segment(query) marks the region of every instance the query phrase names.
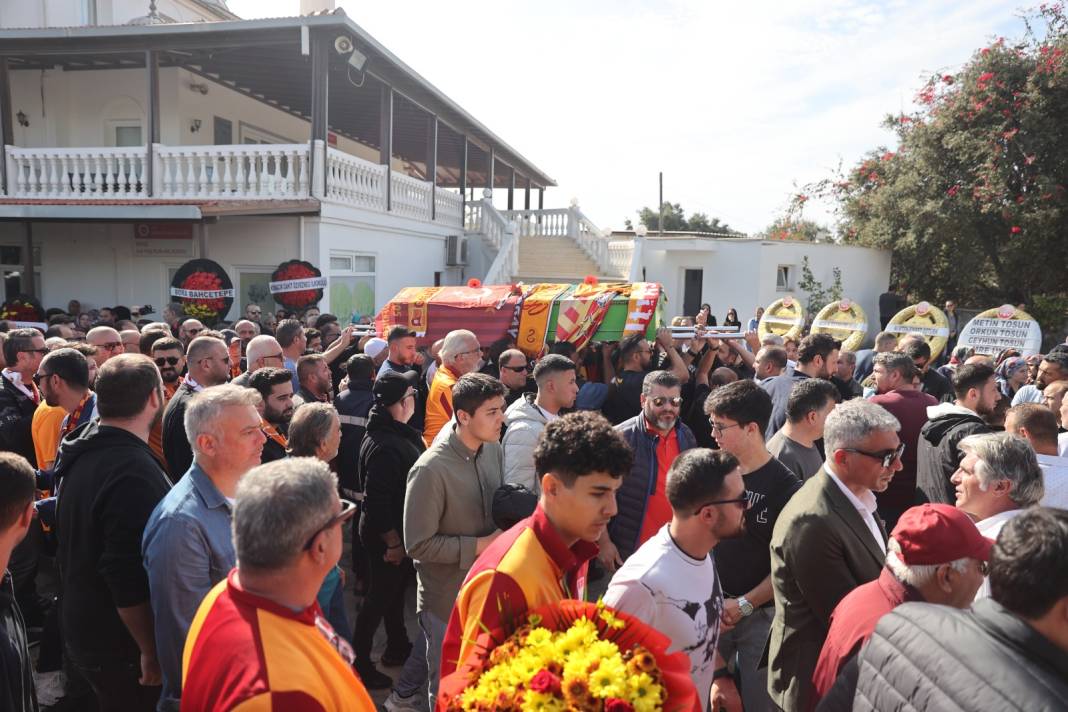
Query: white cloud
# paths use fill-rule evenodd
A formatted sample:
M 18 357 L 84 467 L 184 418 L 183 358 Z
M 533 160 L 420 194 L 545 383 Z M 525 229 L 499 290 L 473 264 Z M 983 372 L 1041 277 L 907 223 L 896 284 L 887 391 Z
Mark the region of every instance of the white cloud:
M 997 32 L 1019 33 L 1014 4 L 1000 0 L 975 0 L 969 3 L 839 0 L 750 3 L 668 0 L 657 2 L 543 0 L 537 3 L 491 0 L 450 3 L 411 0 L 403 3 L 340 2 L 350 17 L 556 180 L 560 187 L 547 193 L 547 205 L 564 205 L 575 195 L 586 213 L 599 225 L 618 227 L 642 205 L 656 205 L 657 171 L 665 172 L 665 199 L 720 218 L 739 229 L 757 231 L 773 220 L 794 191 L 792 185 L 822 178 L 841 160 L 850 163 L 866 150 L 894 140 L 880 125 L 885 114 L 908 108 L 925 72 L 955 68 Z M 299 0 L 229 0 L 229 7 L 243 17 L 296 15 Z M 811 206 L 806 216 L 828 220 L 826 206 Z

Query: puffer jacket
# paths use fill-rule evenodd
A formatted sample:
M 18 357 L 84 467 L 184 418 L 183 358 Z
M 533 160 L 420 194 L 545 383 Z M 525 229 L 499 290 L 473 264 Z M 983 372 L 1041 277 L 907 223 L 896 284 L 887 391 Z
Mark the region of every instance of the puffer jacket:
M 917 501 L 955 505 L 954 487 L 950 480 L 963 458 L 958 448 L 959 442 L 969 435 L 993 432 L 975 411 L 953 403 L 945 403 L 927 408 L 928 421 L 921 430 L 917 445 L 916 464 Z
M 504 451 L 504 482 L 522 485 L 536 494 L 540 496 L 540 483 L 536 475 L 533 455 L 539 437 L 547 424 L 547 419 L 535 403 L 535 393 L 526 393 L 508 408 L 505 420 L 506 430 L 502 444 Z
M 637 549 L 649 496 L 655 491 L 658 469 L 656 450 L 660 437 L 649 432 L 644 414 L 640 414 L 615 426 L 630 446 L 634 456 L 632 469 L 617 491 L 617 513 L 609 525 L 609 536 L 624 561 Z M 686 425 L 678 421 L 675 427 L 680 453 L 696 447 L 696 437 Z
M 982 599 L 970 611 L 923 603 L 905 603 L 881 619 L 868 645 L 860 652 L 857 688 L 852 710 L 871 711 L 1014 710 L 1033 712 L 1064 710 L 1068 694 L 1068 653 L 992 599 Z

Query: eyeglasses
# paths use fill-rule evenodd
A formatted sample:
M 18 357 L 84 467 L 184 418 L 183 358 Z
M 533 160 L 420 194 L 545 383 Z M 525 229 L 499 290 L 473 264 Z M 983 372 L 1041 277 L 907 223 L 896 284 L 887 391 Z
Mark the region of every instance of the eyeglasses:
M 304 552 L 310 550 L 315 540 L 320 534 L 338 524 L 346 521 L 354 515 L 356 511 L 354 503 L 348 500 L 342 499 L 340 512 L 332 517 L 321 527 L 315 531 L 307 541 L 303 548 Z
M 501 366 L 502 370 L 503 369 L 509 370 L 515 373 L 523 373 L 527 372 L 529 368 L 526 364 L 522 366 Z
M 204 329 L 194 328 L 188 328 L 183 330 L 188 334 L 195 335 L 200 333 Z
M 37 349 L 19 349 L 19 353 L 27 353 L 48 354 L 50 349 L 45 348 L 41 348 Z
M 197 363 L 205 361 L 217 360 L 215 356 L 209 356 L 198 359 Z M 217 359 L 227 364 L 231 362 L 228 354 L 225 354 L 221 359 Z
M 54 375 L 53 373 L 34 373 L 32 376 L 32 381 L 36 386 L 40 387 L 42 382 L 47 379 Z
M 656 408 L 662 407 L 666 404 L 669 403 L 675 407 L 680 407 L 683 401 L 681 396 L 670 397 L 662 396 L 658 396 L 648 400 Z
M 161 368 L 166 365 L 175 366 L 179 363 L 181 357 L 159 357 L 154 359 L 157 366 Z
M 712 421 L 710 418 L 711 430 L 714 432 L 718 432 L 722 433 L 727 430 L 738 427 L 742 427 L 742 424 L 723 425 Z
M 263 356 L 262 358 L 264 361 L 272 359 L 276 359 L 280 361 L 284 361 L 284 354 L 281 352 L 275 355 L 271 355 Z
M 742 495 L 736 498 L 721 500 L 716 500 L 704 503 L 697 508 L 697 513 L 699 513 L 705 508 L 711 506 L 734 504 L 739 506 L 743 509 L 747 509 L 751 506 L 750 493 L 747 489 L 742 494 Z
M 872 453 L 857 449 L 851 448 L 840 448 L 844 451 L 860 454 L 881 461 L 882 468 L 890 468 L 895 460 L 900 459 L 905 449 L 905 443 L 900 443 L 898 447 L 894 449 L 876 453 Z
M 459 353 L 457 356 L 458 357 L 466 356 L 467 355 L 481 352 L 481 348 L 480 347 L 475 349 Z
M 106 350 L 110 352 L 115 350 L 119 348 L 125 348 L 123 342 L 109 342 L 97 345 L 98 348 Z

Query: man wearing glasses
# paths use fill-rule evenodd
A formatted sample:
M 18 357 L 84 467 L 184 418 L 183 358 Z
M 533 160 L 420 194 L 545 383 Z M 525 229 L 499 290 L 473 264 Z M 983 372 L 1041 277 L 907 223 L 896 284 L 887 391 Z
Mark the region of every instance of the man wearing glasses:
M 182 382 L 182 374 L 186 368 L 185 350 L 180 341 L 168 335 L 152 343 L 149 352 L 153 360 L 160 372 L 164 388 L 164 409 L 172 399 Z M 149 445 L 160 460 L 165 463 L 162 436 L 162 418 L 153 425 L 149 438 Z
M 635 616 L 669 637 L 671 651 L 684 650 L 690 658 L 692 678 L 697 688 L 702 710 L 709 707 L 710 690 L 717 673 L 722 673 L 715 654 L 719 638 L 723 600 L 714 549 L 724 540 L 741 536 L 744 531 L 744 515 L 750 503 L 737 458 L 723 451 L 695 448 L 684 453 L 676 459 L 667 475 L 666 491 L 673 511 L 671 521 L 640 547 L 614 575 L 604 597 L 605 604 Z M 729 709 L 740 709 L 736 702 Z
M 772 410 L 772 398 L 752 379 L 726 384 L 712 392 L 705 404 L 713 436 L 721 449 L 737 458 L 751 503 L 745 517 L 746 535 L 719 544 L 715 551 L 724 596 L 723 621 L 730 629 L 721 636 L 717 651 L 716 678 L 712 693 L 714 709 L 737 698 L 740 687 L 747 712 L 773 709 L 767 691 L 767 672 L 760 662 L 774 612 L 769 547 L 774 526 L 784 506 L 801 486 L 801 479 L 768 452 L 764 436 Z
M 89 330 L 86 335 L 86 342 L 96 347 L 98 351 L 94 357 L 98 368 L 112 357 L 125 353 L 124 344 L 118 331 L 108 326 L 98 326 Z
M 427 399 L 424 432 L 424 442 L 429 447 L 434 441 L 436 434 L 453 418 L 452 390 L 459 378 L 468 373 L 476 371 L 481 359 L 481 350 L 479 342 L 475 334 L 467 330 L 455 330 L 446 335 L 440 353 L 442 365 L 435 373 Z
M 245 353 L 247 368 L 245 372 L 233 380 L 233 384 L 249 388 L 249 380 L 252 374 L 265 367 L 283 368 L 285 358 L 281 346 L 275 337 L 268 335 L 259 335 L 253 337 L 248 343 Z
M 354 712 L 374 712 L 375 706 L 353 669 L 353 649 L 321 615 L 315 599 L 324 578 L 337 565 L 343 548 L 342 529 L 355 513 L 354 505 L 337 497 L 337 480 L 326 464 L 312 458 L 291 458 L 256 467 L 239 480 L 233 512 L 232 539 L 238 565 L 210 591 L 193 619 L 185 645 L 182 675 L 182 708 L 211 712 L 238 708 L 350 710 Z M 290 522 L 290 526 L 279 530 L 277 522 Z
M 774 527 L 771 543 L 771 568 L 775 610 L 769 645 L 768 690 L 774 703 L 786 712 L 803 712 L 809 709 L 817 652 L 824 643 L 833 610 L 849 591 L 880 576 L 887 553 L 887 539 L 882 520 L 878 518 L 875 492 L 883 492 L 901 466 L 902 447 L 898 434 L 900 423 L 882 407 L 860 398 L 842 403 L 827 417 L 824 433 L 827 460 L 819 473 L 807 480 L 782 511 Z
M 47 352 L 43 335 L 37 330 L 30 327 L 9 331 L 3 345 L 4 360 L 8 365 L 2 372 L 2 387 L 0 391 L 0 449 L 14 452 L 24 457 L 36 468 L 36 459 L 32 436 L 32 423 L 33 415 L 41 399 L 40 392 L 32 379 Z
M 508 349 L 502 353 L 498 359 L 499 379 L 507 389 L 505 399 L 507 408 L 522 396 L 524 392 L 536 390 L 536 386 L 528 389 L 530 368 L 525 354 L 517 349 Z
M 197 338 L 190 342 L 186 355 L 188 368 L 185 379 L 167 405 L 163 415 L 162 428 L 163 448 L 169 475 L 175 482 L 187 472 L 193 461 L 193 454 L 185 431 L 184 418 L 185 410 L 194 394 L 210 387 L 226 383 L 230 368 L 229 354 L 225 343 L 218 338 L 207 336 Z

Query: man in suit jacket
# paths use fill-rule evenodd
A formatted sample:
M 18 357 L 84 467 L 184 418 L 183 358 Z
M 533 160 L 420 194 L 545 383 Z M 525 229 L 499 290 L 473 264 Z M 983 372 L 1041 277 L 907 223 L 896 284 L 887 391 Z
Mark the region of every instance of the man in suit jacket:
M 188 370 L 183 383 L 177 390 L 165 409 L 162 422 L 162 445 L 171 482 L 176 482 L 188 471 L 193 461 L 193 452 L 185 431 L 184 416 L 187 405 L 195 393 L 209 387 L 226 383 L 230 370 L 229 354 L 224 341 L 211 336 L 196 337 L 190 342 L 186 353 Z
M 768 689 L 773 701 L 786 712 L 808 711 L 814 669 L 826 636 L 832 612 L 842 598 L 853 589 L 878 577 L 885 561 L 887 534 L 878 516 L 875 493 L 885 490 L 896 472 L 902 468 L 898 420 L 881 407 L 863 399 L 855 399 L 840 405 L 827 417 L 824 434 L 827 460 L 819 472 L 805 483 L 780 513 L 771 538 L 771 572 L 775 603 L 775 614 L 769 639 L 769 666 Z

